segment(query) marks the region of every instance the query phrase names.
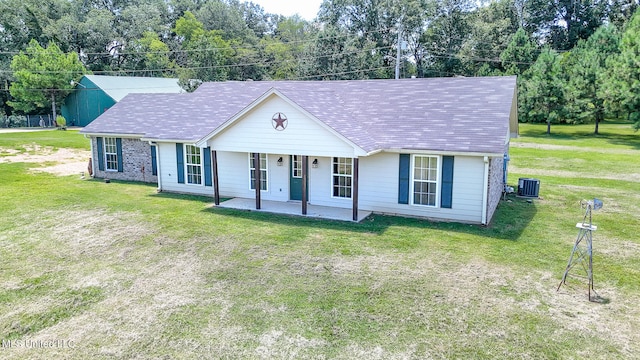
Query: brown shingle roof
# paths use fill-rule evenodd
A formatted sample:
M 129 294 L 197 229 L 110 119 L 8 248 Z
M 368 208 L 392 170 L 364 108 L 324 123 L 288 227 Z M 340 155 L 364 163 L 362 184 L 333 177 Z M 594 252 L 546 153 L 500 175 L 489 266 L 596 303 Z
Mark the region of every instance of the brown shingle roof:
M 416 149 L 461 152 L 502 153 L 509 130 L 509 118 L 516 85 L 516 77 L 480 77 L 476 78 L 438 78 L 391 80 L 318 81 L 278 81 L 214 82 L 202 84 L 198 90 L 190 94 L 130 94 L 81 131 L 85 133 L 135 134 L 154 139 L 198 141 L 248 106 L 258 98 L 272 89 L 276 89 L 290 100 L 366 151 L 385 149 Z

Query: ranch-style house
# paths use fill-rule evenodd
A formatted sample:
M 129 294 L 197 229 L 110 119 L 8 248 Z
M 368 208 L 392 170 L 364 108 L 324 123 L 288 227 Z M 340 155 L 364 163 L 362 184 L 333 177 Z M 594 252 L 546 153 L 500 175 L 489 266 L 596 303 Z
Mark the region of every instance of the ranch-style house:
M 233 201 L 259 209 L 274 205 L 293 207 L 299 215 L 307 215 L 312 207 L 347 211 L 349 220 L 358 221 L 372 212 L 441 220 L 485 224 L 490 222 L 505 188 L 510 138 L 518 135 L 516 77 L 478 77 L 474 78 L 438 78 L 391 80 L 204 82 L 194 93 L 154 94 L 129 94 L 80 131 L 91 139 L 93 174 L 98 178 L 157 182 L 159 191 L 211 196 L 215 205 L 222 206 Z

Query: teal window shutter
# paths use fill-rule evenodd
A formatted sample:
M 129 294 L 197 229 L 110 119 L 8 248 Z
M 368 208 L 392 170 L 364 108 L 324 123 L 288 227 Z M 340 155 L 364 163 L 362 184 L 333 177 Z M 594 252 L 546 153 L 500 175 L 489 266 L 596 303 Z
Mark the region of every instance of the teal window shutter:
M 157 160 L 156 147 L 157 146 L 153 145 L 151 147 L 151 159 L 152 171 L 152 175 L 157 175 Z
M 116 138 L 117 164 L 117 171 L 119 172 L 123 172 L 123 167 L 122 148 L 122 139 L 120 138 Z
M 204 155 L 203 159 L 204 163 L 204 170 L 205 186 L 212 186 L 212 176 L 211 151 L 210 147 L 208 147 L 204 149 Z
M 183 144 L 181 143 L 176 143 L 176 151 L 177 167 L 178 183 L 183 183 L 185 182 L 184 173 L 184 151 Z
M 98 168 L 100 171 L 104 171 L 104 151 L 103 138 L 101 137 L 96 137 L 97 145 Z
M 410 154 L 399 154 L 399 177 L 398 200 L 398 204 L 409 204 L 409 190 L 410 168 Z
M 454 160 L 454 156 L 442 156 L 442 169 L 441 202 L 441 208 L 452 208 L 452 200 L 453 182 Z

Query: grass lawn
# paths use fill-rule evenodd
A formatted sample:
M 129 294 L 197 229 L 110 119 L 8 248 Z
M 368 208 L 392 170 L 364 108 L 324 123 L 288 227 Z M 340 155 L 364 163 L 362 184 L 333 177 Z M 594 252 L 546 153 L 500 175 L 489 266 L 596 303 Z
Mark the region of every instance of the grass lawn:
M 297 358 L 331 359 L 518 358 L 633 358 L 640 354 L 640 243 L 638 234 L 640 211 L 640 133 L 633 133 L 628 124 L 604 124 L 598 137 L 590 134 L 593 126 L 553 127 L 551 136 L 545 135 L 545 125 L 521 125 L 521 137 L 512 142 L 509 183 L 514 185 L 521 176 L 541 179 L 540 199 L 530 202 L 513 196 L 502 202 L 490 227 L 375 215 L 357 224 L 210 208 L 211 198 L 156 193 L 155 186 L 135 183 L 81 180 L 79 176 L 59 176 L 31 170 L 45 164 L 22 162 L 2 162 L 2 158 L 38 151 L 32 144 L 88 150 L 89 142 L 74 131 L 0 134 L 0 341 L 0 359 L 226 358 L 230 359 Z M 594 212 L 594 276 L 598 302 L 588 302 L 585 279 L 571 277 L 561 291 L 556 291 L 577 234 L 576 224 L 584 215 L 578 201 L 597 197 L 604 201 L 604 208 Z

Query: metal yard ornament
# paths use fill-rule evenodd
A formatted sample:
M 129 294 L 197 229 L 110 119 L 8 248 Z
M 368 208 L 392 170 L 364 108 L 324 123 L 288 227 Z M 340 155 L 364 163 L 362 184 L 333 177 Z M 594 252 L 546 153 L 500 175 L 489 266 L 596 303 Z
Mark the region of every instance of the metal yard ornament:
M 597 230 L 597 226 L 593 225 L 592 220 L 592 211 L 602 209 L 603 202 L 596 198 L 592 200 L 583 200 L 579 203 L 585 211 L 582 222 L 578 222 L 575 226 L 579 229 L 578 234 L 569 259 L 567 266 L 557 290 L 557 292 L 564 283 L 566 286 L 566 281 L 572 269 L 577 266 L 585 272 L 588 283 L 588 300 L 592 301 L 591 293 L 594 289 L 593 280 L 593 270 L 592 233 Z M 584 275 L 572 273 L 574 277 L 584 278 Z

